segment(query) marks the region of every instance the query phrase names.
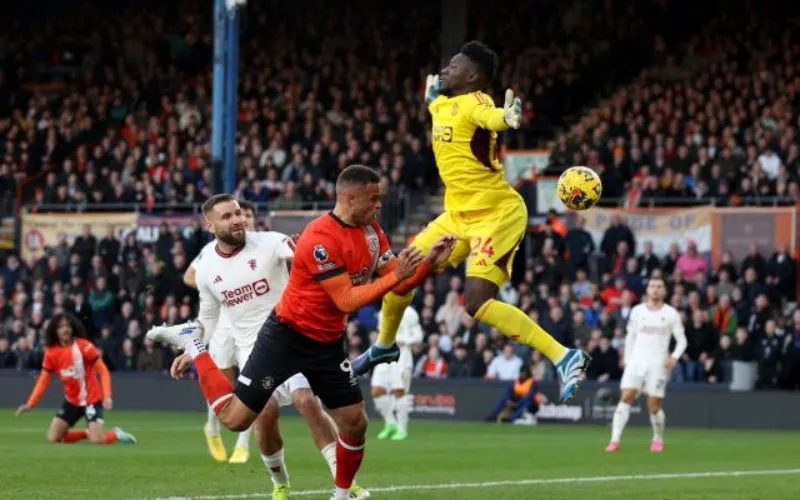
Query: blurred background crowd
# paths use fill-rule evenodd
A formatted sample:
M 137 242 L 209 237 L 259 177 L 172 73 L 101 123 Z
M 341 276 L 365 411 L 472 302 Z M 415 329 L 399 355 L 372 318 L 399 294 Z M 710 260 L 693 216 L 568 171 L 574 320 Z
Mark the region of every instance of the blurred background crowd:
M 569 165 L 588 165 L 601 173 L 606 204 L 615 206 L 794 205 L 798 201 L 800 74 L 800 41 L 792 19 L 799 7 L 791 2 L 679 2 L 542 0 L 499 5 L 471 2 L 470 34 L 496 48 L 502 62 L 494 92 L 513 86 L 525 103 L 523 127 L 503 137 L 506 149 L 553 148 L 545 174 L 558 174 Z M 137 210 L 150 213 L 191 213 L 220 183 L 210 164 L 211 14 L 189 2 L 144 1 L 87 7 L 52 3 L 48 16 L 6 17 L 0 40 L 0 216 L 23 210 L 34 213 Z M 387 193 L 382 221 L 399 247 L 410 234 L 396 234 L 412 205 L 427 205 L 440 192 L 421 86 L 440 61 L 438 5 L 415 0 L 391 4 L 251 1 L 243 21 L 237 144 L 237 196 L 257 203 L 261 211 L 323 209 L 333 200 L 333 181 L 344 166 L 361 162 L 379 169 Z M 578 220 L 569 227 L 553 213 L 544 227 L 528 236 L 532 252 L 500 294 L 502 300 L 517 304 L 562 342 L 591 350 L 594 360 L 588 378 L 602 381 L 620 378 L 627 316 L 642 296 L 648 277 L 658 274 L 668 280 L 669 300 L 684 315 L 689 347 L 674 375 L 675 381 L 730 384 L 749 366 L 756 388 L 800 389 L 800 313 L 796 309 L 796 264 L 793 248 L 756 248 L 737 262 L 727 253 L 718 268 L 689 244 L 658 255 L 619 219 L 596 242 Z M 142 335 L 152 324 L 185 322 L 196 314 L 196 295 L 182 284 L 181 275 L 209 237 L 198 222 L 191 228 L 163 225 L 154 243 L 143 243 L 133 234 L 100 234 L 89 225 L 74 241 L 64 238 L 41 258 L 24 260 L 14 251 L 0 252 L 0 368 L 35 369 L 41 365 L 43 327 L 54 312 L 74 311 L 82 318 L 112 371 L 164 371 L 175 353 L 149 344 Z M 462 304 L 463 275 L 457 270 L 423 284 L 415 299 L 426 339 L 414 347 L 416 377 L 513 379 L 528 365 L 541 380 L 553 380 L 552 369 L 541 357 L 467 317 Z M 351 354 L 363 351 L 376 327 L 376 306 L 359 311 L 346 327 Z M 492 17 L 507 23 L 486 25 L 482 13 L 492 7 Z

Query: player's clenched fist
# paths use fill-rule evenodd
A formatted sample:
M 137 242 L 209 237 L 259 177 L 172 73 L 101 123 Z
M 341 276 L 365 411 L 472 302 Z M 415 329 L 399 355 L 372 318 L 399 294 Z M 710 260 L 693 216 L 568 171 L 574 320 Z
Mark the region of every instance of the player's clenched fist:
M 447 262 L 455 246 L 457 239 L 453 236 L 444 236 L 437 241 L 431 248 L 426 259 L 429 265 L 435 268 L 443 267 Z
M 415 273 L 417 268 L 423 261 L 424 257 L 420 250 L 413 247 L 409 247 L 400 252 L 400 253 L 397 257 L 397 264 L 394 271 L 398 278 L 401 280 L 411 277 Z

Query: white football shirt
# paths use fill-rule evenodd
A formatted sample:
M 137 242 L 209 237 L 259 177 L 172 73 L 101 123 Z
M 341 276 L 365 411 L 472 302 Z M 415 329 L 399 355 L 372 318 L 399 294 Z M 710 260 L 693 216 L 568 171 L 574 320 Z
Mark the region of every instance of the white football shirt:
M 286 262 L 294 256 L 287 235 L 275 232 L 247 232 L 244 246 L 234 254 L 226 255 L 220 252 L 215 241 L 210 242 L 203 250 L 195 261 L 196 281 L 200 299 L 198 319 L 206 330 L 206 342 L 216 329 L 221 311 L 224 311 L 233 328 L 234 338 L 237 348 L 250 346 L 254 343 L 259 331 L 279 299 L 288 282 L 289 272 Z
M 687 344 L 684 328 L 680 315 L 672 306 L 665 304 L 656 310 L 650 309 L 645 303 L 635 305 L 630 314 L 627 325 L 627 335 L 625 343 L 624 358 L 626 364 L 637 364 L 662 363 L 667 359 L 670 340 L 673 336 L 677 342 L 671 356 L 678 360 L 685 351 Z
M 402 365 L 413 364 L 413 357 L 412 346 L 417 343 L 422 341 L 424 337 L 423 331 L 420 322 L 419 315 L 413 307 L 409 306 L 405 310 L 396 334 L 396 342 L 400 350 L 400 359 L 398 360 Z M 382 315 L 379 318 L 378 325 L 380 329 Z

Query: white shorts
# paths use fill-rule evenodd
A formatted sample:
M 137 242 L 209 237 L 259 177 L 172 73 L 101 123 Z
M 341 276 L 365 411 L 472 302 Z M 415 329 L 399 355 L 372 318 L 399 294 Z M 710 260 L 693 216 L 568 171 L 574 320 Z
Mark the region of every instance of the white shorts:
M 302 389 L 310 389 L 310 385 L 305 376 L 301 373 L 297 373 L 288 379 L 274 391 L 272 397 L 275 398 L 281 407 L 290 406 L 293 404 L 292 394 L 297 390 Z M 240 372 L 244 367 L 252 351 L 254 344 L 246 346 L 237 347 L 236 352 L 237 362 Z
M 237 352 L 233 336 L 233 331 L 232 327 L 228 328 L 225 327 L 216 329 L 209 342 L 208 349 L 210 355 L 219 369 L 228 369 L 234 367 L 237 363 Z
M 384 388 L 388 391 L 399 390 L 404 390 L 407 394 L 410 390 L 412 374 L 413 369 L 409 366 L 403 366 L 397 362 L 378 364 L 374 369 L 371 381 L 371 386 Z
M 649 396 L 664 399 L 667 384 L 669 379 L 669 375 L 662 361 L 656 363 L 637 363 L 626 365 L 620 384 L 620 389 L 632 389 L 643 393 Z

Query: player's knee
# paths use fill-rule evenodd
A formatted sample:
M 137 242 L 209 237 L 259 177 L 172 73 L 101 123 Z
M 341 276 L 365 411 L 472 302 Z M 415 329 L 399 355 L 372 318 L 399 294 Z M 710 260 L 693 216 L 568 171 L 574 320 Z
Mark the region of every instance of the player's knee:
M 95 444 L 97 445 L 101 444 L 105 444 L 105 436 L 102 434 L 98 435 L 93 433 L 89 433 L 88 439 L 91 444 Z
M 386 395 L 387 393 L 386 389 L 383 387 L 373 386 L 371 389 L 371 393 L 372 397 L 376 398 L 379 397 Z
M 394 392 L 395 399 L 396 398 L 400 398 L 404 397 L 406 393 L 404 389 L 396 389 Z
M 366 434 L 368 423 L 368 419 L 366 413 L 362 410 L 352 412 L 344 418 L 340 419 L 339 423 L 340 432 L 350 439 L 357 440 L 362 439 Z
M 48 432 L 46 436 L 47 441 L 50 443 L 60 443 L 62 439 L 62 435 L 60 435 L 57 433 Z
M 302 390 L 296 390 L 293 394 L 293 402 L 296 409 L 301 415 L 307 418 L 313 415 L 321 410 L 316 397 L 311 390 L 300 389 Z
M 221 423 L 229 430 L 235 432 L 242 432 L 248 429 L 253 423 L 254 419 L 249 417 L 247 414 L 236 412 L 225 412 L 217 415 Z

